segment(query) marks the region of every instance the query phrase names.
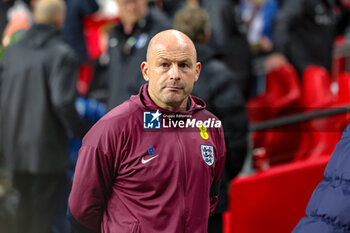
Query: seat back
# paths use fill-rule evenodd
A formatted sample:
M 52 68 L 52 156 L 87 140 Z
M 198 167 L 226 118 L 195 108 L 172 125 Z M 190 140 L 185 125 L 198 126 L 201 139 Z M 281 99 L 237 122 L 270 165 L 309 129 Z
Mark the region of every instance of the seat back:
M 266 92 L 262 95 L 250 100 L 247 104 L 248 115 L 251 122 L 258 122 L 284 116 L 298 112 L 298 108 L 301 95 L 301 88 L 299 79 L 296 70 L 290 65 L 284 65 L 277 70 L 267 74 Z M 291 161 L 295 154 L 296 150 L 299 146 L 300 142 L 299 132 L 296 125 L 286 126 L 275 129 L 268 130 L 264 132 L 253 132 L 252 136 L 254 148 L 265 148 L 267 156 L 268 156 L 271 164 L 276 164 Z
M 324 170 L 330 157 L 325 156 L 317 159 L 312 159 L 275 166 L 264 172 L 242 177 L 238 177 L 234 180 L 229 193 L 230 201 L 229 212 L 225 215 L 230 217 L 230 222 L 225 218 L 225 226 L 226 232 L 237 233 L 290 233 L 298 222 L 305 214 L 305 209 L 314 189 L 322 179 Z
M 343 128 L 339 126 L 340 121 L 343 116 L 329 116 L 327 117 L 319 118 L 303 123 L 302 139 L 303 143 L 301 147 L 299 147 L 295 160 L 305 159 L 309 157 L 316 157 L 324 155 L 330 155 L 334 149 L 341 136 Z M 303 74 L 302 91 L 302 105 L 305 109 L 306 112 L 311 112 L 330 109 L 333 108 L 336 102 L 336 98 L 331 89 L 331 78 L 327 70 L 322 67 L 313 65 L 306 68 Z

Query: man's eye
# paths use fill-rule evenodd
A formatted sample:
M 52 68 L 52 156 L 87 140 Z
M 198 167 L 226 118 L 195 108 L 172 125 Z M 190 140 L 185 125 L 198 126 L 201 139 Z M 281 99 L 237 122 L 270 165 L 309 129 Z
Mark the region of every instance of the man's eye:
M 185 63 L 181 63 L 180 66 L 180 67 L 185 68 L 189 66 Z
M 161 66 L 164 67 L 168 67 L 168 63 L 161 63 Z

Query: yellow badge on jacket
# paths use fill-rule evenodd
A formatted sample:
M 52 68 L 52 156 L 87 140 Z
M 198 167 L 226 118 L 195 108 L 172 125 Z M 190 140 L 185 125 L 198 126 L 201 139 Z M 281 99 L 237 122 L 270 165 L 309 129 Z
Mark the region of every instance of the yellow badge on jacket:
M 201 126 L 197 128 L 200 130 L 200 134 L 203 139 L 207 140 L 209 138 L 209 134 L 207 132 L 207 128 L 202 125 Z

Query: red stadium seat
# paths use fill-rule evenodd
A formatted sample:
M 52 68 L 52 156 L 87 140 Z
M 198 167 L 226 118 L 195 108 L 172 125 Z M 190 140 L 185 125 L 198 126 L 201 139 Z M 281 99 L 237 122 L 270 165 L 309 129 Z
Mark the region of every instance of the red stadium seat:
M 339 75 L 338 80 L 338 93 L 337 104 L 340 105 L 346 105 L 350 104 L 350 73 L 343 73 Z
M 297 160 L 308 158 L 309 156 L 315 157 L 323 155 L 330 155 L 334 149 L 341 136 L 341 134 L 345 126 L 341 127 L 344 116 L 330 116 L 309 121 L 303 124 L 302 138 L 303 143 L 299 149 L 299 151 L 295 158 Z M 302 89 L 303 93 L 302 98 L 302 104 L 306 112 L 310 112 L 329 109 L 334 107 L 336 99 L 334 94 L 331 91 L 331 77 L 325 68 L 317 66 L 308 66 L 303 73 L 303 78 Z
M 305 214 L 305 209 L 313 191 L 322 178 L 325 167 L 330 157 L 324 156 L 316 159 L 312 158 L 307 160 L 293 162 L 286 164 L 275 166 L 264 172 L 261 172 L 253 175 L 238 177 L 233 181 L 230 192 L 230 206 L 229 211 L 225 213 L 224 224 L 225 233 L 290 233 L 294 227 Z
M 257 122 L 273 118 L 280 116 L 286 115 L 285 110 L 288 113 L 287 107 L 297 106 L 301 95 L 301 89 L 297 73 L 293 67 L 289 65 L 283 65 L 278 70 L 268 73 L 266 79 L 266 91 L 261 95 L 253 98 L 248 101 L 247 105 L 248 111 L 248 115 L 252 123 L 253 122 Z
M 304 106 L 308 108 L 318 108 L 327 107 L 331 105 L 335 102 L 335 97 L 332 93 L 330 88 L 331 84 L 331 80 L 330 76 L 328 72 L 325 68 L 318 66 L 308 66 L 303 73 L 302 86 L 303 98 L 302 96 Z
M 291 114 L 297 112 L 301 95 L 301 89 L 298 76 L 294 68 L 289 65 L 284 65 L 277 70 L 267 74 L 266 87 L 266 92 L 259 96 L 248 101 L 247 106 L 248 115 L 250 122 L 255 123 Z M 298 135 L 297 126 L 293 125 L 294 126 L 287 126 L 261 132 L 253 132 L 252 135 L 254 148 L 264 147 L 271 164 L 276 164 L 290 161 L 292 160 L 300 142 Z

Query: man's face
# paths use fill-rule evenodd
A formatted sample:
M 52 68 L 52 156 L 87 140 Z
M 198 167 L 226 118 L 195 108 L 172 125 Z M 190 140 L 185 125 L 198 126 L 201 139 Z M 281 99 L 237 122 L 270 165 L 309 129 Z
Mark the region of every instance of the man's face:
M 192 90 L 194 84 L 198 79 L 201 66 L 200 63 L 196 63 L 196 55 L 194 49 L 183 41 L 170 40 L 168 41 L 164 41 L 161 43 L 156 43 L 149 52 L 148 61 L 141 64 L 141 66 L 145 80 L 149 82 L 149 86 L 148 91 L 153 101 L 159 106 L 166 109 L 175 110 L 182 110 L 186 109 L 187 101 L 188 97 Z
M 119 9 L 119 14 L 121 19 L 123 23 L 128 24 L 136 24 L 139 20 L 143 18 L 146 13 L 147 9 L 147 0 L 117 0 L 118 5 Z

